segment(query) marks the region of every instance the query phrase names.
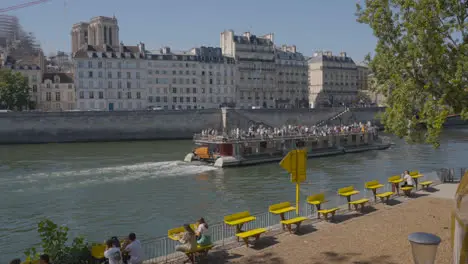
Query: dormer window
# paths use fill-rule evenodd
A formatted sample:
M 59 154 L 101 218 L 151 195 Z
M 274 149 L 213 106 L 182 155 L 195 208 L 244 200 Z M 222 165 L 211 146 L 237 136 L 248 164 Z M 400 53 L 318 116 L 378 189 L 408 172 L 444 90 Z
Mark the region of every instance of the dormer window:
M 54 75 L 54 83 L 60 83 L 60 78 L 57 74 L 55 77 Z

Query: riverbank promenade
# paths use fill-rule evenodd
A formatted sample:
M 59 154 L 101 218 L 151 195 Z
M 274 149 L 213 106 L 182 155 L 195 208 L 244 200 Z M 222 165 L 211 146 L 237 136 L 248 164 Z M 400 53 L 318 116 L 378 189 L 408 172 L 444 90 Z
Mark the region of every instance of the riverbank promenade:
M 330 222 L 313 220 L 303 223 L 299 234 L 291 234 L 286 232 L 268 233 L 249 248 L 243 246 L 239 243 L 235 243 L 210 251 L 209 256 L 202 263 L 253 263 L 290 264 L 305 263 L 317 264 L 334 263 L 354 263 L 405 264 L 412 263 L 411 247 L 407 239 L 409 234 L 415 232 L 427 232 L 436 234 L 443 240 L 439 247 L 435 264 L 447 264 L 452 263 L 452 249 L 450 243 L 450 213 L 457 184 L 451 184 L 438 184 L 428 191 L 418 191 L 410 198 L 399 197 L 391 200 L 387 206 L 381 203 L 374 204 L 361 214 L 351 213 L 336 215 L 334 221 Z M 184 263 L 182 258 L 169 263 Z

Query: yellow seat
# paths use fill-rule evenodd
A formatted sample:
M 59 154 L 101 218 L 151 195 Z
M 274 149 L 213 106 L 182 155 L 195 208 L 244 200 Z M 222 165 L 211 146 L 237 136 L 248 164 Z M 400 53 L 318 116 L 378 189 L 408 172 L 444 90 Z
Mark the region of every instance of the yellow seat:
M 180 227 L 179 227 L 168 230 L 168 237 L 173 240 L 177 241 L 181 238 L 178 236 L 180 236 L 185 232 L 185 228 L 182 226 Z M 190 224 L 190 227 L 195 231 L 197 227 L 197 225 L 195 224 Z
M 22 264 L 39 264 L 39 260 L 35 260 L 31 261 L 32 260 L 28 259 L 21 263 Z
M 296 208 L 292 206 L 290 202 L 282 202 L 284 203 L 280 203 L 269 206 L 269 212 L 275 214 L 282 214 L 295 210 Z
M 283 220 L 280 222 L 284 225 L 286 225 L 289 232 L 292 233 L 292 229 L 291 225 L 295 224 L 296 226 L 296 233 L 299 230 L 300 226 L 303 221 L 307 220 L 307 218 L 305 217 L 297 217 L 287 220 Z
M 404 192 L 405 196 L 410 196 L 411 194 L 411 190 L 414 188 L 412 187 L 401 187 L 401 190 Z
M 198 245 L 196 249 L 186 252 L 186 254 L 201 252 L 204 251 L 208 251 L 210 250 L 215 246 L 212 244 L 208 245 L 206 245 L 204 246 Z
M 395 175 L 388 178 L 388 180 L 389 183 L 398 184 L 396 183 L 401 183 L 403 180 L 400 175 Z
M 374 190 L 378 189 L 382 187 L 384 187 L 384 185 L 379 182 L 380 181 L 374 180 L 372 181 L 366 182 L 365 184 L 365 188 L 367 189 Z
M 363 211 L 365 204 L 365 203 L 369 202 L 369 199 L 363 198 L 355 201 L 349 202 L 350 205 L 354 205 L 356 211 L 360 210 L 359 209 L 359 206 L 361 206 L 361 211 Z
M 252 221 L 256 219 L 256 217 L 249 215 L 251 214 L 248 211 L 237 213 L 230 215 L 224 217 L 224 222 L 228 225 L 229 225 L 233 226 L 243 224 Z
M 104 257 L 104 253 L 106 249 L 106 245 L 102 244 L 96 244 L 98 245 L 93 245 L 91 248 L 91 254 L 93 258 L 98 259 L 103 259 Z
M 425 181 L 420 183 L 419 183 L 423 188 L 427 188 L 432 184 L 434 183 L 431 181 Z
M 332 208 L 328 209 L 318 210 L 318 218 L 320 218 L 320 214 L 322 214 L 324 216 L 325 220 L 328 220 L 328 215 L 331 214 L 331 218 L 333 218 L 337 210 L 338 212 L 339 208 Z
M 250 237 L 254 237 L 256 241 L 257 240 L 258 240 L 261 234 L 265 233 L 268 230 L 265 228 L 259 228 L 255 229 L 239 233 L 236 234 L 236 236 L 243 239 L 247 247 L 248 247 L 248 240 Z
M 425 176 L 419 173 L 421 172 L 417 171 L 413 171 L 408 174 L 413 178 L 419 178 Z
M 322 193 L 313 195 L 307 197 L 307 203 L 314 205 L 319 205 L 326 202 L 324 193 Z
M 355 190 L 353 186 L 349 186 L 347 187 L 341 188 L 338 190 L 338 194 L 345 197 L 349 197 L 356 194 L 359 194 L 359 191 Z
M 377 194 L 376 197 L 379 197 L 383 203 L 385 203 L 383 202 L 387 203 L 389 199 L 394 193 L 392 192 L 383 192 L 385 193 Z

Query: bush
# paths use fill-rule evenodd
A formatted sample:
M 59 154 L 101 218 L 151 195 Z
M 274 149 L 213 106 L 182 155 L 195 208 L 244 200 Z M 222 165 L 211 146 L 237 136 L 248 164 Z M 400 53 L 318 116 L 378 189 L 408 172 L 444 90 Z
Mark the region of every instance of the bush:
M 41 247 L 43 252 L 48 255 L 54 263 L 81 264 L 85 264 L 90 263 L 91 255 L 88 245 L 83 237 L 78 237 L 74 238 L 71 245 L 67 245 L 69 228 L 65 226 L 59 226 L 47 218 L 38 223 L 38 232 L 41 239 Z M 40 255 L 34 246 L 24 252 L 28 260 L 33 261 L 38 259 Z

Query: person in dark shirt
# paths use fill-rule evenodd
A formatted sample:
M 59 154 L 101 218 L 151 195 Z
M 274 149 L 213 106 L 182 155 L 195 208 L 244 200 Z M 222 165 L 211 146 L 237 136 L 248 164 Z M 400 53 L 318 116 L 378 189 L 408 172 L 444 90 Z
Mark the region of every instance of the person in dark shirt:
M 41 255 L 39 260 L 39 264 L 50 264 L 50 259 L 48 255 L 46 254 L 42 254 L 44 255 Z

